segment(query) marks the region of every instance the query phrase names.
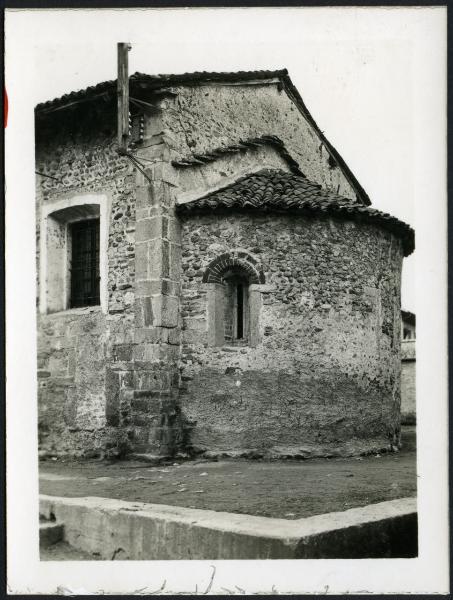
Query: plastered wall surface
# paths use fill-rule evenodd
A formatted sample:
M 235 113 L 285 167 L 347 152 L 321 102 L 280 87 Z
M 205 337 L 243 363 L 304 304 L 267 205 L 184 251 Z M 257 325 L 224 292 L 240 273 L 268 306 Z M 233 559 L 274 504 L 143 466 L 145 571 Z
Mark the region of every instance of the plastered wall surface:
M 414 338 L 411 340 L 403 340 L 401 344 L 402 348 L 402 360 L 401 383 L 401 407 L 402 421 L 409 424 L 414 424 L 416 420 L 416 342 Z
M 182 295 L 183 342 L 182 355 L 182 378 L 185 388 L 181 395 L 182 412 L 191 431 L 191 441 L 196 448 L 218 450 L 284 448 L 347 447 L 366 439 L 368 446 L 397 444 L 399 436 L 400 372 L 400 345 L 399 296 L 402 253 L 400 242 L 392 236 L 370 226 L 331 220 L 309 220 L 294 216 L 260 215 L 239 215 L 184 217 L 182 230 L 183 264 Z M 207 346 L 207 293 L 201 280 L 207 265 L 218 255 L 241 247 L 258 258 L 271 291 L 263 293 L 259 326 L 261 342 L 256 348 L 244 347 L 211 348 Z
M 329 154 L 317 134 L 285 92 L 279 90 L 277 84 L 268 85 L 218 85 L 186 87 L 175 88 L 177 95 L 173 100 L 166 100 L 166 107 L 163 116 L 164 127 L 170 131 L 175 140 L 176 158 L 184 157 L 237 143 L 242 139 L 257 137 L 263 135 L 274 135 L 280 138 L 303 172 L 309 179 L 331 189 L 345 197 L 355 199 L 356 194 L 340 169 L 329 164 Z
M 414 423 L 416 418 L 416 389 L 415 385 L 416 381 L 415 377 L 416 367 L 415 361 L 403 361 L 402 365 L 401 380 L 401 391 L 402 405 L 401 403 L 402 420 L 409 422 Z

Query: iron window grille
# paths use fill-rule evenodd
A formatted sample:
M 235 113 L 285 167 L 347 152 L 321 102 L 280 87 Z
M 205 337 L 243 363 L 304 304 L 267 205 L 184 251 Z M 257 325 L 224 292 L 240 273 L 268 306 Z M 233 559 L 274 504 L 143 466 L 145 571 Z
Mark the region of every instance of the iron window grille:
M 87 306 L 100 305 L 100 293 L 99 284 L 100 280 L 99 259 L 99 247 L 100 225 L 99 219 L 91 219 L 85 221 L 77 222 L 70 225 L 70 230 L 72 246 L 71 255 L 70 292 L 70 307 L 73 308 Z

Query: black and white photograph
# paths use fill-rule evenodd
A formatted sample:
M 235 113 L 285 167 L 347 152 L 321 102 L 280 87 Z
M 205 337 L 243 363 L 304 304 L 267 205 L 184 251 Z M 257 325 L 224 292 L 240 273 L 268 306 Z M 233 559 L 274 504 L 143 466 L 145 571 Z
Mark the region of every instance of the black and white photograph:
M 115 594 L 448 593 L 448 446 L 446 252 L 446 7 L 405 8 L 83 9 L 6 10 L 5 27 L 6 256 L 8 583 L 10 594 Z

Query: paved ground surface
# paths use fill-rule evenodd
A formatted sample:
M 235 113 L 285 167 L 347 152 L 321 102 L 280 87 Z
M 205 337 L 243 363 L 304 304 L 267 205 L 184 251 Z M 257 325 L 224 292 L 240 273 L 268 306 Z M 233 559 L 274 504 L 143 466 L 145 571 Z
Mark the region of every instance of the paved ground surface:
M 100 461 L 71 462 L 45 461 L 40 464 L 40 494 L 73 497 L 94 496 L 264 516 L 293 519 L 351 508 L 392 499 L 416 495 L 415 426 L 403 429 L 403 448 L 401 452 L 357 458 L 339 459 L 314 459 L 303 461 L 230 460 L 183 462 L 162 466 L 152 466 L 141 462 L 121 461 L 111 464 Z

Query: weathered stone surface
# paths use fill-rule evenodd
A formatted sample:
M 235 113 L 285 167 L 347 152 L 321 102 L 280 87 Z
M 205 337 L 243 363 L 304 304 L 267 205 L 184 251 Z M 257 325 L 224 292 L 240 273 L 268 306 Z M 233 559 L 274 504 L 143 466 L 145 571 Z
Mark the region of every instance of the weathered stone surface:
M 231 86 L 211 86 L 181 87 L 177 89 L 177 109 L 165 111 L 163 117 L 165 127 L 170 130 L 177 143 L 179 157 L 206 152 L 218 147 L 236 144 L 241 140 L 270 134 L 278 136 L 298 163 L 302 171 L 308 178 L 345 196 L 354 199 L 355 194 L 351 186 L 339 168 L 333 168 L 329 163 L 329 154 L 317 135 L 304 117 L 286 94 L 280 92 L 277 85 Z
M 152 297 L 152 309 L 154 317 L 153 324 L 157 327 L 161 327 L 172 328 L 177 327 L 178 323 L 179 309 L 179 298 L 163 295 Z
M 267 449 L 277 446 L 296 447 L 305 444 L 334 444 L 346 447 L 351 440 L 368 439 L 370 447 L 388 447 L 399 444 L 399 368 L 400 352 L 399 298 L 402 251 L 398 239 L 369 225 L 269 215 L 230 215 L 221 219 L 207 215 L 183 219 L 182 237 L 183 255 L 182 305 L 183 327 L 182 373 L 189 378 L 181 397 L 183 416 L 196 426 L 191 429 L 191 441 L 196 449 Z M 224 253 L 241 247 L 258 255 L 266 280 L 259 317 L 260 342 L 257 346 L 212 348 L 207 345 L 208 296 L 200 275 L 218 254 Z
M 39 390 L 40 449 L 52 452 L 82 455 L 91 451 L 103 452 L 110 440 L 118 438 L 116 430 L 122 422 L 120 396 L 111 386 L 113 376 L 122 379 L 114 366 L 121 362 L 123 371 L 130 367 L 133 338 L 135 265 L 135 174 L 128 162 L 116 154 L 114 138 L 114 116 L 106 110 L 103 117 L 92 120 L 86 113 L 73 120 L 57 118 L 51 135 L 41 135 L 38 129 L 36 141 L 36 170 L 51 177 L 37 177 L 37 250 L 39 266 L 40 207 L 77 194 L 98 193 L 108 194 L 112 202 L 108 238 L 108 315 L 102 314 L 98 308 L 77 309 L 53 314 L 38 314 L 38 353 L 42 371 L 48 373 Z
M 107 100 L 100 110 L 80 104 L 69 119 L 64 109 L 39 122 L 36 137 L 36 170 L 50 177 L 37 176 L 37 256 L 39 260 L 41 208 L 78 194 L 102 193 L 112 201 L 108 224 L 108 306 L 104 313 L 97 307 L 38 315 L 39 422 L 40 449 L 58 454 L 106 455 L 131 449 L 148 454 L 170 454 L 183 445 L 200 450 L 257 451 L 307 447 L 351 447 L 350 440 L 358 440 L 356 448 L 398 445 L 400 392 L 399 319 L 402 246 L 396 235 L 372 225 L 319 217 L 291 217 L 280 214 L 236 214 L 180 218 L 175 211 L 176 198 L 202 196 L 208 189 L 265 166 L 286 170 L 299 169 L 311 180 L 353 200 L 356 194 L 341 169 L 332 163 L 319 135 L 278 85 L 241 85 L 229 86 L 214 84 L 174 88 L 175 96 L 156 102 L 156 110 L 145 119 L 145 141 L 134 150 L 146 166 L 143 173 L 116 152 L 114 105 Z M 215 294 L 203 280 L 208 264 L 236 250 L 236 261 L 248 264 L 255 277 L 249 290 L 252 333 L 248 347 L 219 347 L 224 323 L 211 323 Z M 284 157 L 274 146 L 242 147 L 216 160 L 178 170 L 171 160 L 226 146 L 261 135 L 278 135 L 288 152 Z M 63 259 L 56 270 L 60 287 L 66 277 Z M 55 227 L 56 247 L 64 238 L 64 226 Z M 154 398 L 140 405 L 138 398 Z

